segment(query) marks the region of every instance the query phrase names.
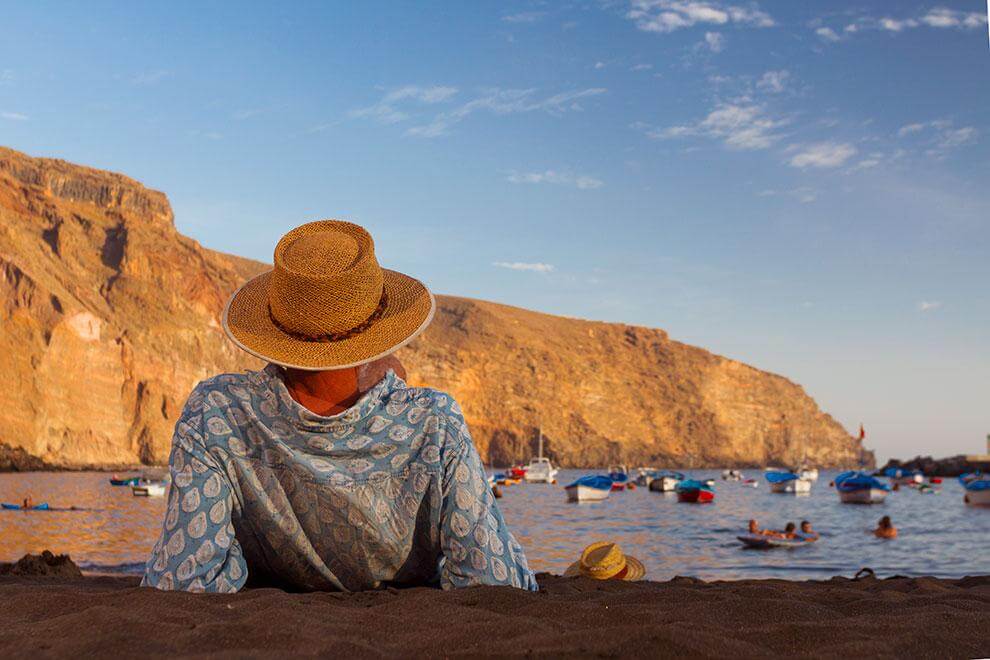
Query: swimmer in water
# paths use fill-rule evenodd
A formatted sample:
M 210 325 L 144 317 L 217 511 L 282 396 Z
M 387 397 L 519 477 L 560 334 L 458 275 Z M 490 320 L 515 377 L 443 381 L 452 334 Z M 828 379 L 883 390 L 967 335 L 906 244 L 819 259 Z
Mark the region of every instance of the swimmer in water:
M 883 516 L 880 520 L 877 527 L 873 532 L 876 537 L 886 539 L 895 539 L 898 535 L 898 531 L 893 525 L 889 516 Z
M 800 527 L 801 534 L 805 540 L 810 541 L 815 541 L 819 539 L 819 535 L 812 527 L 810 522 L 806 520 L 801 522 Z

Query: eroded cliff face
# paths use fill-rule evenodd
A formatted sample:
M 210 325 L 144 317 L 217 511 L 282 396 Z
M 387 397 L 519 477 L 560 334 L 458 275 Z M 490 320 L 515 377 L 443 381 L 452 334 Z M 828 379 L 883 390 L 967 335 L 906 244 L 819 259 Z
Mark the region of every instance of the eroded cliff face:
M 161 463 L 167 459 L 172 426 L 194 382 L 216 373 L 258 367 L 260 363 L 234 348 L 221 333 L 219 318 L 226 299 L 245 278 L 266 268 L 263 264 L 207 250 L 176 231 L 167 197 L 123 176 L 0 149 L 0 348 L 6 381 L 0 392 L 0 443 L 18 447 L 51 464 L 67 466 Z M 798 386 L 785 379 L 668 339 L 664 331 L 555 317 L 486 302 L 440 296 L 438 314 L 429 331 L 400 353 L 413 382 L 447 390 L 460 400 L 482 456 L 497 465 L 527 459 L 535 447 L 538 426 L 542 423 L 547 453 L 563 465 L 601 465 L 612 462 L 712 465 L 741 465 L 795 461 L 805 454 L 818 465 L 849 465 L 860 459 L 861 447 Z

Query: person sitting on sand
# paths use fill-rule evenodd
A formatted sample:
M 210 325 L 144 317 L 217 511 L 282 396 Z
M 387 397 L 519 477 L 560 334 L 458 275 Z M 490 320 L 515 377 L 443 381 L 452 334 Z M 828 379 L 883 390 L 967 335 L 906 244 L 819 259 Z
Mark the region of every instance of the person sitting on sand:
M 819 535 L 812 527 L 810 521 L 805 520 L 800 523 L 800 533 L 803 538 L 808 541 L 816 541 L 819 539 Z
M 898 536 L 898 531 L 893 525 L 890 517 L 885 515 L 880 520 L 877 527 L 873 532 L 878 538 L 893 539 Z
M 478 585 L 505 585 L 536 591 L 538 587 L 524 554 L 501 515 L 459 405 L 450 395 L 425 387 L 408 387 L 399 361 L 390 355 L 422 332 L 434 316 L 435 298 L 419 280 L 379 267 L 370 234 L 355 224 L 330 220 L 301 225 L 284 236 L 275 249 L 273 270 L 248 281 L 228 300 L 221 327 L 236 346 L 270 363 L 261 371 L 219 375 L 197 384 L 176 423 L 170 460 L 171 484 L 161 534 L 147 563 L 142 584 L 164 590 L 236 592 L 249 580 L 297 590 L 367 590 L 393 585 L 437 585 L 445 589 Z

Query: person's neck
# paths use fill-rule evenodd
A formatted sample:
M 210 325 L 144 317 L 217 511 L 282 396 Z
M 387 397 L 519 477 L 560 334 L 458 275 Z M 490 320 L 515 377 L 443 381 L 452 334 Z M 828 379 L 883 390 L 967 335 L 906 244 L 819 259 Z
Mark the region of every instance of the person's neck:
M 309 371 L 286 369 L 284 380 L 287 390 L 295 401 L 317 415 L 330 416 L 344 411 L 353 406 L 359 398 L 358 373 L 356 368 L 327 371 Z

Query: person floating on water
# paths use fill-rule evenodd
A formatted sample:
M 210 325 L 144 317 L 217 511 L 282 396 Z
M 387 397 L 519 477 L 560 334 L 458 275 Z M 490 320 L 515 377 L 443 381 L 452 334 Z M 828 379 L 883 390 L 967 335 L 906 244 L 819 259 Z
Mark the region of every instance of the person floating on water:
M 33 498 L 29 495 L 23 499 L 22 504 L 22 509 L 29 509 L 34 507 Z
M 750 519 L 748 525 L 748 533 L 753 534 L 763 534 L 766 532 L 760 529 L 757 520 L 753 519 Z
M 805 520 L 800 523 L 800 533 L 803 538 L 808 541 L 816 541 L 820 538 L 818 533 L 813 529 L 811 523 Z
M 367 590 L 393 585 L 435 585 L 447 589 L 477 585 L 502 585 L 537 591 L 536 579 L 499 510 L 460 407 L 449 394 L 425 387 L 408 387 L 401 364 L 391 354 L 420 334 L 433 318 L 436 300 L 418 280 L 378 266 L 371 236 L 363 228 L 347 222 L 328 220 L 305 224 L 287 233 L 275 248 L 273 270 L 248 281 L 230 298 L 222 317 L 223 330 L 235 345 L 269 363 L 262 371 L 219 375 L 199 383 L 189 396 L 174 431 L 170 463 L 172 481 L 161 533 L 146 566 L 142 584 L 164 590 L 236 592 L 249 580 L 300 590 Z
M 877 527 L 872 533 L 879 538 L 890 539 L 898 538 L 898 530 L 893 525 L 890 517 L 885 515 L 880 520 Z

